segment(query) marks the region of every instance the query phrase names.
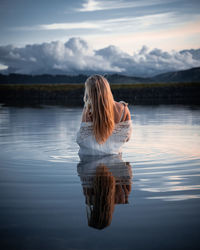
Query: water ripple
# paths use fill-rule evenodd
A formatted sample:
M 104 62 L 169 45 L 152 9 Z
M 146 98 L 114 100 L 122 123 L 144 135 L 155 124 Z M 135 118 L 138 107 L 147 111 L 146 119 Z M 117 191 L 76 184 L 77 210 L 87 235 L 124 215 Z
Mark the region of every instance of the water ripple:
M 123 155 L 123 161 L 131 163 L 133 174 L 133 187 L 136 192 L 140 192 L 141 196 L 146 199 L 160 199 L 164 201 L 174 201 L 199 198 L 200 180 L 200 109 L 191 110 L 186 107 L 141 107 L 130 107 L 132 113 L 133 123 L 133 135 L 130 141 L 124 146 Z M 0 180 L 5 180 L 19 178 L 29 178 L 31 175 L 41 179 L 45 176 L 65 176 L 67 182 L 71 183 L 69 179 L 76 176 L 76 165 L 79 161 L 78 153 L 78 146 L 75 141 L 76 133 L 79 129 L 81 114 L 82 110 L 47 106 L 42 109 L 0 107 L 0 145 L 1 149 L 0 154 Z M 176 195 L 171 195 L 171 193 L 176 192 Z

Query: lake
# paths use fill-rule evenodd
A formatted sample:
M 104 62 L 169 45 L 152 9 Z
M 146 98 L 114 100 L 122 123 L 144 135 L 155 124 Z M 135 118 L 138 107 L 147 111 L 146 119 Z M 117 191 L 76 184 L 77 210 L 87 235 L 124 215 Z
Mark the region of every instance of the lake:
M 133 125 L 133 134 L 130 140 L 124 147 L 122 156 L 92 157 L 79 158 L 78 153 L 79 148 L 75 141 L 81 118 L 81 108 L 72 108 L 56 106 L 43 106 L 35 108 L 1 106 L 0 112 L 0 246 L 2 250 L 8 249 L 33 250 L 40 249 L 55 250 L 66 249 L 155 249 L 199 249 L 200 211 L 200 107 L 194 106 L 170 105 L 160 105 L 156 106 L 129 106 L 131 113 Z

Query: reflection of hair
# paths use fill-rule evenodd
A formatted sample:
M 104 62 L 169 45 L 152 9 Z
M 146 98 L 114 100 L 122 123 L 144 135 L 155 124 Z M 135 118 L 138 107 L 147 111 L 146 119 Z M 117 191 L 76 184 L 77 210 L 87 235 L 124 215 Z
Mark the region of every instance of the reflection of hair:
M 111 135 L 114 128 L 114 101 L 110 86 L 107 80 L 103 76 L 99 75 L 93 75 L 88 78 L 85 83 L 85 90 L 84 99 L 86 110 L 87 111 L 92 115 L 93 125 L 94 136 L 95 136 L 97 142 L 100 144 L 104 143 L 110 135 Z
M 110 225 L 112 218 L 112 214 L 114 210 L 115 196 L 115 179 L 109 171 L 105 165 L 99 165 L 96 171 L 96 175 L 93 182 L 93 195 L 91 198 L 91 189 L 88 194 L 86 189 L 85 191 L 86 199 L 86 201 L 89 206 L 88 221 L 88 225 L 95 228 L 100 229 L 102 229 L 109 225 Z

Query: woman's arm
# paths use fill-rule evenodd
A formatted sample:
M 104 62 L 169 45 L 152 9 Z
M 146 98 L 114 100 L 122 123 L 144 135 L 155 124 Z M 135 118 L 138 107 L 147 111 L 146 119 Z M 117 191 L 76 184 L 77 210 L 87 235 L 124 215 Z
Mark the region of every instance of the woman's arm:
M 125 108 L 124 111 L 124 116 L 122 120 L 125 121 L 131 120 L 131 117 L 129 109 L 127 105 L 123 108 Z
M 131 120 L 131 117 L 130 112 L 128 107 L 127 106 L 125 107 L 126 113 L 125 120 Z

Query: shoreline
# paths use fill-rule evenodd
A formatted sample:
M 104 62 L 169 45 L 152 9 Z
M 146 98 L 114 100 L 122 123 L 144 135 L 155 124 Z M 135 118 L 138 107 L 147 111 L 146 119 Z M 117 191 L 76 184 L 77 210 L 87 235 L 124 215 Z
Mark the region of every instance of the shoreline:
M 143 105 L 166 104 L 195 104 L 200 105 L 200 82 L 198 83 L 149 83 L 127 84 L 110 84 L 113 95 L 115 100 L 118 101 L 123 100 L 127 102 L 131 105 Z M 15 105 L 29 105 L 40 104 L 55 105 L 78 106 L 83 106 L 84 84 L 0 84 L 0 103 Z

